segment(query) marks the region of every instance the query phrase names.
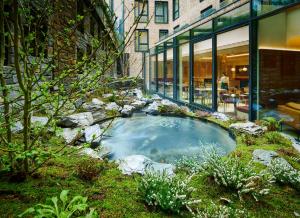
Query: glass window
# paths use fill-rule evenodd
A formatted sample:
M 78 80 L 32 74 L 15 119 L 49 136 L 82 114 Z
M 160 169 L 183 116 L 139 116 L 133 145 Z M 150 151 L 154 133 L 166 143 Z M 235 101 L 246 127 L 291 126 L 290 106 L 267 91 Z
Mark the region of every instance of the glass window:
M 148 13 L 149 9 L 148 4 L 148 0 L 135 0 L 135 9 L 134 7 L 135 14 L 135 18 L 139 18 L 139 22 L 144 23 L 148 22 Z
M 165 86 L 165 93 L 167 97 L 173 98 L 173 86 L 174 82 L 173 64 L 173 48 L 169 48 L 167 51 L 167 57 L 166 61 L 167 67 L 166 77 Z
M 158 91 L 160 94 L 164 94 L 164 53 L 160 53 L 158 54 L 157 63 L 157 68 L 158 84 Z
M 248 119 L 249 108 L 248 104 L 249 88 L 249 28 L 250 27 L 246 26 L 241 28 L 221 34 L 217 35 L 217 63 L 218 91 L 218 111 L 222 112 L 241 119 Z
M 168 2 L 155 1 L 155 22 L 158 23 L 168 23 Z
M 203 24 L 199 26 L 194 28 L 193 30 L 192 28 L 192 35 L 193 37 L 200 36 L 204 36 L 208 35 L 212 33 L 212 21 L 210 21 L 208 22 Z
M 178 68 L 177 95 L 177 99 L 183 101 L 188 102 L 189 100 L 189 54 L 190 50 L 189 47 L 189 43 L 185 43 L 185 44 L 180 45 L 178 49 Z
M 228 26 L 233 25 L 240 22 L 244 21 L 248 19 L 250 15 L 250 4 L 246 4 L 229 12 L 216 18 L 215 21 L 215 29 L 218 30 Z
M 157 82 L 156 77 L 156 55 L 152 55 L 151 57 L 150 55 L 150 89 L 152 92 L 156 92 L 157 88 L 156 90 L 156 80 Z
M 277 9 L 285 6 L 291 4 L 298 2 L 300 1 L 298 0 L 275 0 L 277 1 L 271 0 L 253 0 L 253 9 L 254 11 L 258 16 L 268 12 L 270 12 Z
M 177 20 L 175 19 L 179 18 L 179 0 L 173 0 L 173 20 Z
M 168 35 L 168 30 L 159 30 L 159 39 L 163 39 L 164 37 Z
M 215 8 L 214 10 L 211 4 L 210 6 L 209 6 L 206 8 L 202 10 L 201 9 L 200 15 L 201 13 L 201 18 L 203 18 L 207 17 L 212 14 L 215 10 Z
M 149 54 L 148 52 L 145 56 L 144 70 L 145 74 L 144 76 L 145 82 L 145 89 L 148 91 L 150 87 L 149 88 L 150 84 L 150 77 L 149 73 L 150 75 L 149 67 L 150 69 L 149 62 Z
M 259 98 L 254 107 L 258 112 L 258 118 L 261 118 L 265 116 L 273 116 L 278 119 L 283 119 L 283 130 L 292 132 L 296 129 L 300 130 L 300 31 L 299 27 L 300 13 L 300 6 L 296 6 L 271 17 L 260 20 L 258 26 L 258 83 L 257 85 L 259 89 L 254 89 L 259 93 L 252 93 Z
M 207 39 L 209 40 L 202 41 L 194 44 L 194 73 L 193 77 L 194 85 L 194 102 L 208 107 L 211 108 L 212 106 L 212 39 Z
M 149 40 L 148 34 L 148 30 L 144 29 L 138 29 L 137 31 L 136 29 L 135 40 L 135 50 L 139 52 L 139 51 L 142 52 L 147 51 L 149 49 L 149 45 L 148 38 Z

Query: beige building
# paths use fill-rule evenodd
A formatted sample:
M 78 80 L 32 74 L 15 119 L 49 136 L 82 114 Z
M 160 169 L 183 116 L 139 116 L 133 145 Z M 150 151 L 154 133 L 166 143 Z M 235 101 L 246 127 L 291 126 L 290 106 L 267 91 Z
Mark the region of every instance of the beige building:
M 234 2 L 233 0 L 174 0 L 106 0 L 117 17 L 116 26 L 117 31 L 126 39 L 126 46 L 125 50 L 126 58 L 125 64 L 127 69 L 127 73 L 131 76 L 142 76 L 143 54 L 144 52 L 153 47 L 161 40 L 173 34 L 198 21 L 203 17 L 207 17 L 214 12 L 219 9 Z M 139 14 L 140 16 L 139 23 L 134 24 Z M 245 1 L 237 1 L 241 3 Z M 136 33 L 132 33 L 134 29 Z

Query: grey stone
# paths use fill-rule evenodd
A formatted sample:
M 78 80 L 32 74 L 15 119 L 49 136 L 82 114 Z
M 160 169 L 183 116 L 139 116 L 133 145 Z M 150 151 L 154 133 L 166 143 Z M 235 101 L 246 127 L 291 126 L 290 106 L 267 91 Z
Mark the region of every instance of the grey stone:
M 90 144 L 94 147 L 96 147 L 100 145 L 101 138 L 103 131 L 101 129 L 99 124 L 95 124 L 95 125 L 87 127 L 84 129 L 84 133 L 85 139 L 87 143 L 92 143 Z
M 119 165 L 119 169 L 121 170 L 123 174 L 127 175 L 131 175 L 133 173 L 145 174 L 146 171 L 152 171 L 156 172 L 161 173 L 165 171 L 170 176 L 174 174 L 174 168 L 175 167 L 170 164 L 163 164 L 155 162 L 148 158 L 142 155 L 133 155 L 124 158 L 118 161 Z
M 33 125 L 34 127 L 34 125 L 45 126 L 48 122 L 49 119 L 46 117 L 42 117 L 32 116 L 31 118 L 31 122 Z
M 92 100 L 92 104 L 102 106 L 105 104 L 104 102 L 96 98 L 93 98 Z
M 178 107 L 179 109 L 179 106 L 175 103 L 174 103 L 169 100 L 165 99 L 164 98 L 161 102 L 162 105 L 174 107 Z
M 259 162 L 267 166 L 268 165 L 270 164 L 273 158 L 278 157 L 278 153 L 275 152 L 275 151 L 259 149 L 255 149 L 257 150 L 254 150 L 252 156 L 253 154 L 253 160 L 257 162 Z
M 266 130 L 266 128 L 260 126 L 252 122 L 247 122 L 245 123 L 235 123 L 230 125 L 229 128 L 233 129 L 241 133 L 245 133 L 256 136 L 263 134 Z
M 83 112 L 85 113 L 80 113 L 67 116 L 62 118 L 58 125 L 62 127 L 68 127 L 72 128 L 77 127 L 83 126 L 81 127 L 88 126 L 89 126 L 93 124 L 94 122 L 94 120 L 91 112 Z
M 291 141 L 293 147 L 299 152 L 300 152 L 300 141 L 297 141 L 293 136 L 286 134 L 282 132 L 280 134 L 284 137 Z
M 70 128 L 64 128 L 62 132 L 63 133 L 59 133 L 59 136 L 62 136 L 67 144 L 71 143 L 72 142 L 81 135 L 81 129 L 79 128 L 72 129 Z
M 124 106 L 121 111 L 121 114 L 124 116 L 131 116 L 133 112 L 136 108 L 134 106 L 128 105 L 124 105 Z
M 216 118 L 217 119 L 224 121 L 227 121 L 231 119 L 226 115 L 222 113 L 218 112 L 214 112 L 213 114 L 212 112 L 212 116 Z
M 131 103 L 131 107 L 132 106 L 136 108 L 139 109 L 143 108 L 146 104 L 146 102 L 139 100 L 135 100 L 135 101 Z
M 114 110 L 119 111 L 120 110 L 120 106 L 118 105 L 114 102 L 107 104 L 105 108 L 105 110 Z
M 80 152 L 81 155 L 85 155 L 90 157 L 92 158 L 99 159 L 101 160 L 102 158 L 100 154 L 98 152 L 91 148 L 83 148 Z
M 162 99 L 159 95 L 155 94 L 151 96 L 151 99 L 156 101 L 156 100 L 160 101 L 158 100 L 162 100 Z
M 107 94 L 103 94 L 102 97 L 105 98 L 109 98 L 113 96 L 113 94 L 109 93 Z
M 147 114 L 154 115 L 158 115 L 159 113 L 159 106 L 162 104 L 155 101 L 152 103 L 145 109 L 144 110 Z
M 17 122 L 13 124 L 11 129 L 13 133 L 20 133 L 23 129 L 24 128 L 22 123 L 19 121 L 17 121 Z
M 92 112 L 93 120 L 94 118 L 94 123 L 98 123 L 103 121 L 106 117 L 106 115 L 105 111 L 102 110 L 98 111 Z
M 77 109 L 81 107 L 85 102 L 82 98 L 78 98 L 80 99 L 77 99 L 74 103 L 75 108 Z

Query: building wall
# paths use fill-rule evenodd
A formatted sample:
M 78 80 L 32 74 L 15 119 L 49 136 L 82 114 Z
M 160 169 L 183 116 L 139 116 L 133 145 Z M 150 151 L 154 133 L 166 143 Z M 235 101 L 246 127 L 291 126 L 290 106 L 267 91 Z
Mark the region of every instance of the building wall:
M 216 0 L 206 0 L 201 2 L 198 0 L 179 0 L 179 18 L 173 21 L 173 0 L 158 0 L 168 2 L 168 24 L 159 24 L 155 23 L 155 0 L 148 0 L 149 8 L 149 23 L 139 23 L 136 28 L 139 29 L 147 29 L 149 36 L 149 48 L 155 47 L 155 44 L 159 42 L 159 30 L 163 29 L 168 30 L 171 35 L 174 31 L 174 27 L 179 26 L 179 28 L 193 23 L 200 19 L 201 13 L 202 10 L 212 5 L 213 8 L 217 10 L 220 8 L 220 1 Z M 118 18 L 118 22 L 124 22 L 124 27 L 125 37 L 128 32 L 126 39 L 128 44 L 124 52 L 129 54 L 129 59 L 127 63 L 129 70 L 129 76 L 142 76 L 143 54 L 142 52 L 135 52 L 135 39 L 134 35 L 132 31 L 132 27 L 134 24 L 134 0 L 113 0 L 113 6 L 114 12 Z M 111 0 L 105 0 L 109 3 L 111 3 Z M 228 4 L 232 0 L 227 0 Z M 124 16 L 124 21 L 119 21 L 123 18 Z M 127 36 L 131 34 L 133 35 L 131 37 Z M 234 3 L 231 7 L 235 7 Z M 244 2 L 245 0 L 240 1 Z M 123 8 L 123 10 L 119 9 Z

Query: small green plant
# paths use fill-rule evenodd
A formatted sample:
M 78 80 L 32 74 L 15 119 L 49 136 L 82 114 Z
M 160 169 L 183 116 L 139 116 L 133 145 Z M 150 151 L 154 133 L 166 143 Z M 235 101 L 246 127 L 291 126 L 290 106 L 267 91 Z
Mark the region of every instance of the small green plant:
M 189 184 L 192 177 L 184 178 L 180 178 L 176 176 L 172 177 L 166 174 L 166 172 L 161 173 L 157 172 L 146 172 L 141 181 L 139 185 L 139 191 L 142 197 L 147 204 L 151 206 L 156 206 L 161 208 L 162 210 L 171 212 L 178 213 L 183 209 L 189 209 L 189 205 L 194 204 L 199 202 L 198 200 L 194 200 L 191 195 L 195 188 L 190 187 Z
M 203 171 L 203 158 L 202 158 L 199 156 L 188 157 L 184 156 L 176 162 L 176 167 L 178 170 L 182 170 L 187 172 L 190 173 L 196 173 L 201 171 L 202 169 Z
M 198 209 L 196 214 L 194 214 L 193 218 L 244 218 L 249 217 L 247 211 L 245 210 L 230 208 L 232 207 L 221 205 L 217 205 L 212 202 L 210 204 L 203 209 L 202 210 Z
M 277 182 L 283 184 L 287 184 L 300 191 L 300 171 L 298 171 L 291 166 L 280 158 L 274 158 L 271 163 L 268 167 L 268 170 L 272 176 L 273 179 Z
M 256 144 L 256 139 L 252 136 L 248 134 L 243 134 L 242 137 L 242 142 L 248 146 L 251 146 Z
M 102 163 L 98 160 L 92 159 L 84 159 L 78 163 L 76 167 L 76 175 L 81 179 L 87 181 L 91 181 L 95 178 L 99 176 L 99 174 L 103 171 L 105 167 L 104 167 L 103 163 L 101 164 Z
M 277 120 L 273 117 L 265 117 L 260 121 L 261 125 L 262 125 L 268 128 L 266 129 L 269 131 L 277 131 L 279 128 L 282 121 L 281 120 L 279 121 Z
M 248 195 L 252 196 L 257 201 L 260 196 L 265 195 L 269 193 L 269 189 L 267 187 L 271 182 L 263 172 L 259 174 L 254 171 L 252 167 L 252 163 L 250 162 L 247 164 L 242 163 L 239 158 L 235 157 L 230 157 L 226 159 L 222 159 L 216 152 L 211 152 L 208 156 L 206 163 L 205 169 L 204 173 L 208 176 L 212 176 L 217 184 L 228 188 L 237 191 L 239 196 L 240 200 L 243 200 L 243 196 Z
M 30 217 L 39 218 L 67 218 L 76 217 L 95 218 L 99 217 L 98 213 L 93 209 L 90 209 L 88 213 L 87 211 L 89 207 L 87 203 L 87 197 L 77 196 L 76 196 L 70 201 L 69 202 L 68 195 L 69 191 L 67 190 L 63 190 L 60 195 L 59 200 L 58 197 L 53 197 L 51 198 L 51 202 L 48 204 L 38 204 L 35 206 L 28 209 L 23 213 L 18 216 L 19 217 L 30 216 Z
M 269 132 L 265 133 L 265 137 L 267 141 L 267 143 L 272 144 L 287 144 L 287 139 L 282 136 L 279 132 L 273 131 L 271 132 Z

